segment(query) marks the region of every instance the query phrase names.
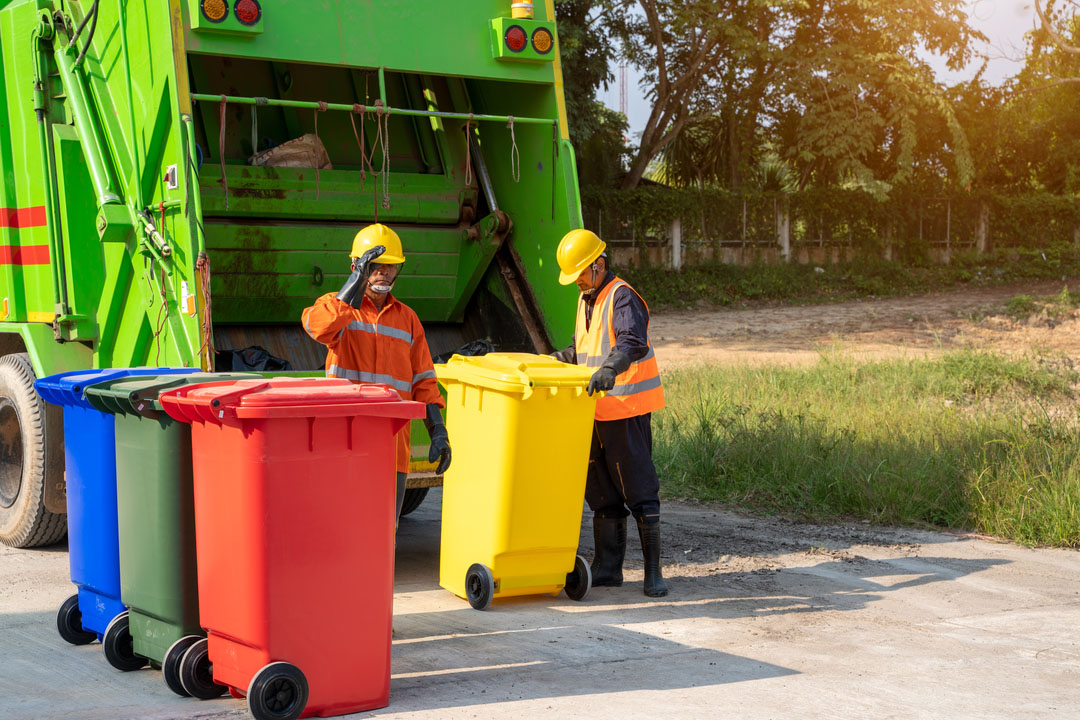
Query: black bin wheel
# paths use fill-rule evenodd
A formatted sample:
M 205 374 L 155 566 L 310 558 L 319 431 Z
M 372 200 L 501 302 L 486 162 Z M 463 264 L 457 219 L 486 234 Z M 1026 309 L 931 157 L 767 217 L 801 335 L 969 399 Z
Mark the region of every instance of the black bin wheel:
M 114 617 L 107 627 L 103 640 L 103 650 L 106 658 L 110 665 L 123 672 L 128 672 L 140 669 L 147 664 L 147 659 L 134 653 L 132 638 L 130 634 L 128 612 L 123 612 Z
M 184 688 L 180 679 L 180 669 L 183 656 L 189 648 L 202 638 L 198 636 L 190 635 L 181 638 L 172 644 L 165 653 L 162 664 L 162 672 L 164 683 L 175 693 L 183 697 L 191 696 Z
M 478 610 L 485 610 L 490 606 L 495 592 L 494 579 L 491 570 L 483 564 L 475 563 L 468 569 L 465 580 L 466 596 L 471 606 Z
M 180 683 L 183 690 L 192 697 L 204 700 L 214 699 L 221 696 L 227 690 L 226 686 L 217 684 L 213 680 L 213 668 L 209 658 L 208 649 L 208 639 L 199 637 L 184 653 L 180 661 L 179 674 Z
M 406 489 L 403 498 L 400 516 L 403 517 L 415 511 L 422 503 L 426 497 L 430 488 L 414 488 Z
M 308 683 L 304 674 L 298 667 L 286 662 L 273 662 L 258 671 L 250 682 L 247 694 L 247 702 L 249 710 L 256 720 L 296 720 L 303 713 L 308 701 Z
M 97 639 L 96 633 L 83 629 L 81 615 L 78 605 L 78 595 L 76 594 L 66 599 L 59 609 L 57 615 L 57 628 L 60 635 L 65 641 L 74 645 L 86 645 Z
M 576 557 L 573 571 L 567 574 L 564 589 L 569 598 L 576 601 L 582 601 L 587 597 L 592 585 L 592 581 L 591 570 L 589 565 L 582 556 L 578 555 Z

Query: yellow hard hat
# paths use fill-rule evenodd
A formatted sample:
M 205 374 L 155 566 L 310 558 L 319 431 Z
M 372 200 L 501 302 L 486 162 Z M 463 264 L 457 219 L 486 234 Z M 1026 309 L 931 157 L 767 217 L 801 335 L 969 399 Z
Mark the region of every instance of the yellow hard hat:
M 593 232 L 583 229 L 569 231 L 562 239 L 557 250 L 557 261 L 561 271 L 559 281 L 562 285 L 569 285 L 575 282 L 580 273 L 586 269 L 599 258 L 606 248 L 606 244 Z
M 386 248 L 385 252 L 373 260 L 374 263 L 385 264 L 400 264 L 406 262 L 400 237 L 391 229 L 379 222 L 365 227 L 358 232 L 354 238 L 350 257 L 359 258 L 368 250 L 380 244 Z

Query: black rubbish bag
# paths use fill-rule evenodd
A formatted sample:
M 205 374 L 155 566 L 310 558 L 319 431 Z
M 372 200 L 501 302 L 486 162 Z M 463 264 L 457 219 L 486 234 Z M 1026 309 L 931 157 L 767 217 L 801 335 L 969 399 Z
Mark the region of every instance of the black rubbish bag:
M 435 364 L 445 364 L 453 355 L 472 356 L 482 356 L 494 351 L 495 349 L 493 344 L 487 340 L 483 339 L 479 339 L 468 343 L 452 351 L 441 354 L 433 359 Z
M 239 371 L 288 371 L 292 369 L 290 363 L 286 360 L 276 357 L 260 346 L 253 346 L 240 350 L 227 350 L 216 352 L 215 367 L 218 372 Z

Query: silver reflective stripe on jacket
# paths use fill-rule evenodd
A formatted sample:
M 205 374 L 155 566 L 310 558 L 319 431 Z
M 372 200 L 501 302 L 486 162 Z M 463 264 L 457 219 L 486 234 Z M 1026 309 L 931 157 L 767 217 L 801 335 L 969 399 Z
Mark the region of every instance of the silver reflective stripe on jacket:
M 363 382 L 376 383 L 388 385 L 402 392 L 412 392 L 413 382 L 399 380 L 388 374 L 383 374 L 360 371 L 342 368 L 336 365 L 332 365 L 328 367 L 326 372 L 328 376 L 341 378 L 359 382 Z
M 365 332 L 401 340 L 405 341 L 411 345 L 413 341 L 412 335 L 406 331 L 400 329 L 359 321 L 353 321 L 348 324 L 347 329 L 357 331 Z
M 608 395 L 615 396 L 622 396 L 631 395 L 656 389 L 661 387 L 661 382 L 659 376 L 647 380 L 625 385 L 615 385 L 608 393 Z

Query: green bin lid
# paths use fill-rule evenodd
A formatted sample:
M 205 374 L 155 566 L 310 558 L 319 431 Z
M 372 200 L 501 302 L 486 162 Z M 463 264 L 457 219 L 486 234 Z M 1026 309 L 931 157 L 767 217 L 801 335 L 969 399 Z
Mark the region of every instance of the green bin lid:
M 157 420 L 163 413 L 158 397 L 163 391 L 185 385 L 242 380 L 260 379 L 260 374 L 250 372 L 220 373 L 197 372 L 183 375 L 167 375 L 127 377 L 99 384 L 87 389 L 87 399 L 97 410 L 117 414 L 138 414 Z
M 525 392 L 532 388 L 585 388 L 596 369 L 564 363 L 550 356 L 527 353 L 489 353 L 482 356 L 469 356 L 453 355 L 445 365 L 435 365 L 438 381 L 444 385 L 457 382 L 504 392 Z

